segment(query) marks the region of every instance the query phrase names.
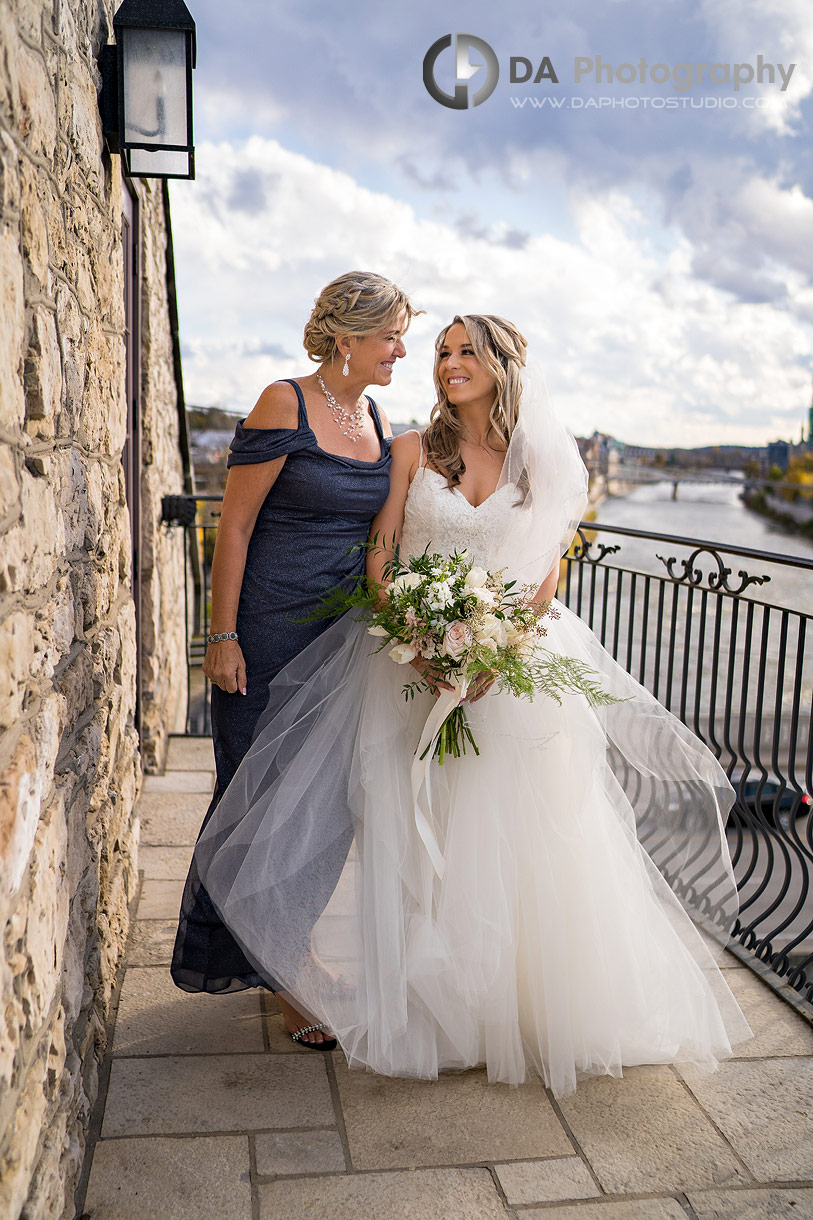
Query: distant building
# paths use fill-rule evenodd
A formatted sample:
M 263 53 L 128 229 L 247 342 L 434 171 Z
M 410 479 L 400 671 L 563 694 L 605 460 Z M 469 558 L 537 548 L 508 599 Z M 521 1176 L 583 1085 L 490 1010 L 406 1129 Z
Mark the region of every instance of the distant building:
M 773 465 L 777 467 L 784 473 L 787 471 L 790 458 L 790 446 L 788 442 L 781 440 L 768 443 L 767 450 L 767 465 L 769 470 Z

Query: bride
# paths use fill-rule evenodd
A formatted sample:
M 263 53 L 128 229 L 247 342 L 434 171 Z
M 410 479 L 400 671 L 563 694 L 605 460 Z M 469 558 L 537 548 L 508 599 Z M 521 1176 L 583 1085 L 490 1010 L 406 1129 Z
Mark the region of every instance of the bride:
M 618 703 L 594 708 L 578 693 L 527 702 L 481 682 L 467 697 L 466 711 L 480 754 L 432 762 L 414 784 L 415 751 L 436 701 L 458 698 L 420 656 L 412 662 L 433 690 L 406 701 L 404 673 L 352 611 L 338 620 L 274 679 L 252 746 L 195 848 L 198 870 L 217 909 L 257 971 L 317 1025 L 334 1030 L 350 1064 L 391 1075 L 435 1078 L 440 1071 L 486 1064 L 489 1080 L 518 1084 L 534 1070 L 558 1097 L 574 1091 L 579 1073 L 620 1075 L 624 1066 L 681 1062 L 712 1069 L 751 1033 L 713 957 L 736 918 L 736 894 L 723 826 L 734 795 L 720 766 L 704 745 L 614 661 L 582 621 L 556 600 L 546 622 L 545 647 L 589 664 Z M 407 432 L 392 443 L 391 492 L 371 530 L 408 554 L 469 550 L 476 563 L 532 587 L 541 614 L 555 595 L 559 566 L 586 505 L 586 474 L 574 441 L 548 408 L 541 382 L 525 368 L 526 342 L 515 326 L 500 317 L 458 316 L 438 337 L 435 366 L 436 405 L 425 433 Z M 367 575 L 385 584 L 389 552 L 370 547 Z

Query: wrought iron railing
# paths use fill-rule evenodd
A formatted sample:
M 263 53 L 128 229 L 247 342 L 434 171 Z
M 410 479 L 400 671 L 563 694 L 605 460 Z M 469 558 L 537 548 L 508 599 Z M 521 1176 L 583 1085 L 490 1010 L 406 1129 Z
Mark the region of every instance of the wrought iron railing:
M 726 829 L 740 900 L 740 916 L 733 933 L 735 950 L 747 963 L 768 966 L 803 1003 L 813 1003 L 813 807 L 813 633 L 802 592 L 794 599 L 787 576 L 800 588 L 813 574 L 813 560 L 616 526 L 583 523 L 565 563 L 558 597 L 591 627 L 610 654 L 700 738 L 718 758 L 738 793 Z M 208 686 L 201 669 L 210 614 L 210 568 L 220 497 L 199 495 L 195 520 L 176 497 L 165 518 L 184 527 L 187 541 L 187 667 L 190 693 L 187 732 L 200 735 L 210 732 Z M 643 843 L 668 875 L 670 855 L 695 861 L 693 891 L 703 899 L 703 843 L 668 841 L 659 841 L 657 808 L 642 822 Z M 674 795 L 687 806 L 686 827 L 692 826 L 690 788 Z M 776 602 L 798 600 L 798 608 Z

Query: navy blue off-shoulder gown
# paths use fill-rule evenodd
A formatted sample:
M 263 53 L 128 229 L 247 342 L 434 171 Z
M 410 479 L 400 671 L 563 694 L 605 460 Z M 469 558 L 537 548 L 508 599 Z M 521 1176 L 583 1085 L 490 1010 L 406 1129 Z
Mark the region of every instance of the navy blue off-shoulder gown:
M 285 456 L 286 461 L 259 512 L 248 548 L 236 626 L 247 669 L 247 695 L 212 688 L 212 721 L 217 782 L 205 825 L 251 743 L 256 724 L 267 702 L 269 681 L 295 656 L 330 625 L 330 619 L 308 624 L 294 621 L 308 615 L 325 591 L 345 580 L 351 584 L 363 571 L 365 554 L 352 546 L 366 541 L 372 521 L 389 492 L 390 441 L 384 437 L 376 403 L 368 399 L 381 449 L 379 459 L 369 462 L 324 453 L 310 427 L 300 385 L 290 380 L 297 394 L 299 408 L 297 429 L 248 429 L 238 423 L 227 465 L 260 463 Z M 257 973 L 218 916 L 198 876 L 194 859 L 185 884 L 171 968 L 174 983 L 184 990 L 219 993 L 272 984 Z

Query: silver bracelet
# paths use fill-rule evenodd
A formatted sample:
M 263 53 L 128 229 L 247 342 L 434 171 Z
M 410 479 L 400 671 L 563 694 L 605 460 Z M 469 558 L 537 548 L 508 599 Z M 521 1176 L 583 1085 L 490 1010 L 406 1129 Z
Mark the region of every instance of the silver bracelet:
M 223 641 L 230 640 L 237 642 L 238 640 L 238 636 L 236 632 L 222 632 L 224 633 L 212 634 L 207 635 L 207 646 Z

